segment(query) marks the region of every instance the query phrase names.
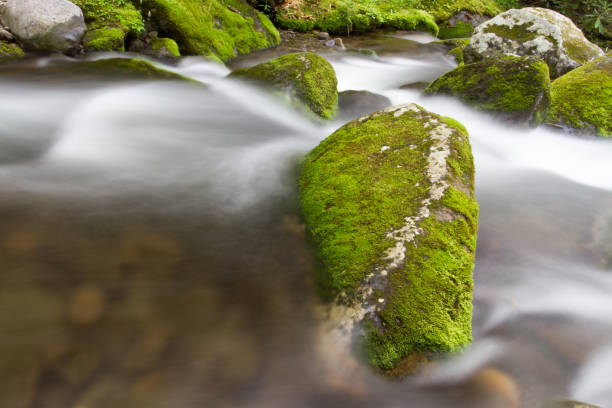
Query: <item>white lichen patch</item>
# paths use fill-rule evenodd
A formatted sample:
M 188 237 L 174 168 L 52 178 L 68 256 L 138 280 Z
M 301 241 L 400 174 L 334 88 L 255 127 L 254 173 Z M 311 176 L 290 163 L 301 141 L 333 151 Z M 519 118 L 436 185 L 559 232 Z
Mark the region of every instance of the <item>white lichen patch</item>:
M 382 153 L 390 149 L 390 147 L 385 145 L 381 147 L 380 152 L 381 153 Z

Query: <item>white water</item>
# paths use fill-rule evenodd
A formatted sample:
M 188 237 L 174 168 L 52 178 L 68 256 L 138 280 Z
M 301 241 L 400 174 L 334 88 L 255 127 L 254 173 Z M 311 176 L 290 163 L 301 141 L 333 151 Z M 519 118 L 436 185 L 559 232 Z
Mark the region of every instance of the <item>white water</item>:
M 268 312 L 280 314 L 282 323 L 265 325 L 276 343 L 266 336 L 261 346 L 269 360 L 263 373 L 246 386 L 229 392 L 247 395 L 252 406 L 343 406 L 349 399 L 354 406 L 400 406 L 408 400 L 420 406 L 446 406 L 444 400 L 476 407 L 462 397 L 457 400 L 455 385 L 464 383 L 485 366 L 499 368 L 520 387 L 523 406 L 539 407 L 542 402 L 564 396 L 612 407 L 612 274 L 604 262 L 612 244 L 610 205 L 612 201 L 612 143 L 604 140 L 563 135 L 544 129 L 513 128 L 448 98 L 424 97 L 417 91 L 396 89 L 404 83 L 430 81 L 453 67 L 451 62 L 438 54 L 418 58 L 402 54 L 377 59 L 333 57 L 332 62 L 339 78 L 339 90 L 364 89 L 388 96 L 395 103 L 415 102 L 432 111 L 460 120 L 470 133 L 477 172 L 477 190 L 481 211 L 475 283 L 474 345 L 461 356 L 446 362 L 418 380 L 389 385 L 371 376 L 364 368 L 333 372 L 332 392 L 316 371 L 323 366 L 309 344 L 312 326 L 308 321 L 309 309 L 292 305 L 275 285 L 285 285 L 293 267 L 275 251 L 274 245 L 287 245 L 278 251 L 294 260 L 293 251 L 307 251 L 303 241 L 274 232 L 287 211 L 276 208 L 294 200 L 294 167 L 298 159 L 342 123 L 320 125 L 310 121 L 258 89 L 225 79 L 227 68 L 193 57 L 170 69 L 209 84 L 209 88 L 159 83 L 63 88 L 0 81 L 0 170 L 0 189 L 7 202 L 26 203 L 37 212 L 46 212 L 46 201 L 59 202 L 79 220 L 101 213 L 127 220 L 136 213 L 187 218 L 177 222 L 191 234 L 190 226 L 226 220 L 216 233 L 193 227 L 222 267 L 195 266 L 209 273 L 254 279 L 251 290 L 277 302 Z M 202 391 L 184 374 L 191 387 L 181 398 L 164 395 L 176 406 L 189 406 Z M 226 301 L 252 313 L 256 310 L 228 289 Z M 247 324 L 224 340 L 231 344 L 238 337 L 250 338 L 251 325 Z M 138 197 L 130 207 L 112 204 L 128 197 Z M 311 289 L 301 283 L 295 293 Z M 292 340 L 292 332 L 301 333 L 299 340 Z M 325 403 L 313 397 L 328 395 Z

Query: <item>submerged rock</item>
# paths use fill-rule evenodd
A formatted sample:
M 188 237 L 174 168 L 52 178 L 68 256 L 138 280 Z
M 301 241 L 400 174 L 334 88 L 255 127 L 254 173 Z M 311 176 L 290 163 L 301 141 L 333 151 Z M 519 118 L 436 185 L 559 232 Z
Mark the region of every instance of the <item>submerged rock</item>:
M 339 113 L 341 118 L 352 119 L 377 111 L 392 105 L 391 100 L 385 96 L 366 91 L 349 90 L 338 93 L 338 99 Z
M 505 57 L 498 60 L 489 60 L 461 66 L 443 75 L 428 86 L 426 92 L 433 94 L 445 94 L 452 95 L 477 108 L 483 110 L 502 113 L 519 122 L 527 122 L 534 126 L 540 124 L 543 120 L 551 100 L 549 72 L 548 67 L 543 61 L 531 58 L 511 57 Z
M 324 118 L 331 118 L 337 109 L 338 95 L 336 74 L 330 63 L 320 55 L 306 52 L 288 54 L 278 58 L 247 68 L 237 69 L 230 74 L 231 77 L 251 81 L 269 86 L 288 95 L 294 101 L 305 105 L 316 114 Z
M 568 18 L 554 11 L 542 8 L 525 8 L 521 9 L 513 9 L 501 14 L 477 27 L 468 45 L 464 50 L 465 59 L 468 63 L 490 58 L 497 58 L 508 55 L 535 56 L 545 61 L 549 65 L 551 77 L 557 77 L 603 54 L 602 50 L 596 45 L 588 41 L 580 29 Z
M 322 266 L 318 279 L 323 297 L 343 304 L 336 334 L 344 338 L 356 335 L 356 342 L 371 365 L 392 375 L 403 375 L 421 356 L 458 350 L 471 341 L 472 289 L 472 273 L 477 229 L 478 205 L 474 197 L 474 166 L 467 130 L 456 121 L 429 112 L 417 105 L 407 104 L 388 108 L 348 123 L 331 135 L 305 157 L 299 182 L 300 200 L 309 235 L 316 247 Z
M 79 7 L 67 0 L 9 0 L 4 11 L 3 20 L 9 27 L 13 35 L 27 48 L 34 50 L 72 52 L 78 49 L 86 30 L 83 13 Z
M 612 52 L 611 52 L 584 65 L 556 79 L 551 85 L 552 103 L 550 113 L 547 118 L 549 122 L 561 124 L 574 129 L 593 133 L 605 137 L 612 137 Z

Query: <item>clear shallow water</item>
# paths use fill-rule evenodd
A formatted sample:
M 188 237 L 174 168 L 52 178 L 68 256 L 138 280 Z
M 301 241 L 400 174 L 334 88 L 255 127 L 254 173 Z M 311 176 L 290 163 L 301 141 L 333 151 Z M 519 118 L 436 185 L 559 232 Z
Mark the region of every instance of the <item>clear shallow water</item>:
M 425 375 L 389 383 L 350 361 L 322 336 L 311 278 L 315 265 L 299 222 L 295 186 L 297 160 L 342 123 L 315 124 L 257 89 L 223 79 L 228 70 L 195 57 L 169 68 L 211 85 L 207 88 L 175 83 L 55 83 L 0 77 L 0 214 L 4 231 L 0 240 L 0 400 L 3 406 L 22 407 L 401 407 L 537 407 L 554 397 L 568 396 L 612 407 L 611 357 L 612 337 L 612 273 L 612 181 L 612 145 L 600 140 L 562 136 L 543 129 L 515 129 L 445 98 L 423 98 L 417 91 L 397 90 L 401 84 L 431 80 L 452 67 L 452 62 L 434 50 L 395 39 L 387 46 L 377 38 L 360 42 L 378 48 L 380 58 L 329 56 L 338 73 L 340 89 L 364 89 L 388 95 L 394 103 L 417 102 L 428 109 L 460 120 L 469 129 L 477 168 L 477 193 L 481 209 L 475 280 L 474 345 L 462 355 L 428 369 Z

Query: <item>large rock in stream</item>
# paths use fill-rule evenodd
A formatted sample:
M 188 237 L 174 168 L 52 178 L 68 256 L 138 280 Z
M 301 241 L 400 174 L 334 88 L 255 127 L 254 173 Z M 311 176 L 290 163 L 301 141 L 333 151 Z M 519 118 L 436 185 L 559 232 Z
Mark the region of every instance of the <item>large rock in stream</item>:
M 450 352 L 460 349 L 471 341 L 472 294 L 472 275 L 476 242 L 478 207 L 474 194 L 474 165 L 467 131 L 459 122 L 427 111 L 418 105 L 408 104 L 388 108 L 345 124 L 305 157 L 299 182 L 301 204 L 308 231 L 322 264 L 318 279 L 323 297 L 344 304 L 343 320 L 339 323 L 339 332 L 355 334 L 370 365 L 391 375 L 400 375 L 410 370 L 408 362 L 440 352 Z
M 331 118 L 336 112 L 338 103 L 337 80 L 334 69 L 328 61 L 318 54 L 306 52 L 288 54 L 278 58 L 247 68 L 237 69 L 230 74 L 231 77 L 257 83 L 271 88 L 289 96 L 296 103 L 303 104 L 316 114 L 325 119 Z
M 548 66 L 542 60 L 509 56 L 496 60 L 488 60 L 461 66 L 443 75 L 428 86 L 426 92 L 433 94 L 445 94 L 452 95 L 473 106 L 482 110 L 499 113 L 519 123 L 527 123 L 536 126 L 542 122 L 546 114 L 551 98 L 549 71 Z
M 26 48 L 34 50 L 72 52 L 79 48 L 86 29 L 83 13 L 79 7 L 67 0 L 8 0 L 3 15 L 3 20 L 8 26 L 13 34 Z
M 590 62 L 556 79 L 551 85 L 552 103 L 548 118 L 549 122 L 557 123 L 579 131 L 596 134 L 600 136 L 612 138 L 612 51 L 605 55 Z
M 468 45 L 464 50 L 464 57 L 467 64 L 489 58 L 495 59 L 504 56 L 512 55 L 517 56 L 534 56 L 543 60 L 549 65 L 551 77 L 555 78 L 599 56 L 603 55 L 603 51 L 596 45 L 588 41 L 580 29 L 568 18 L 559 13 L 543 8 L 525 8 L 521 9 L 513 9 L 501 14 L 477 27 Z

